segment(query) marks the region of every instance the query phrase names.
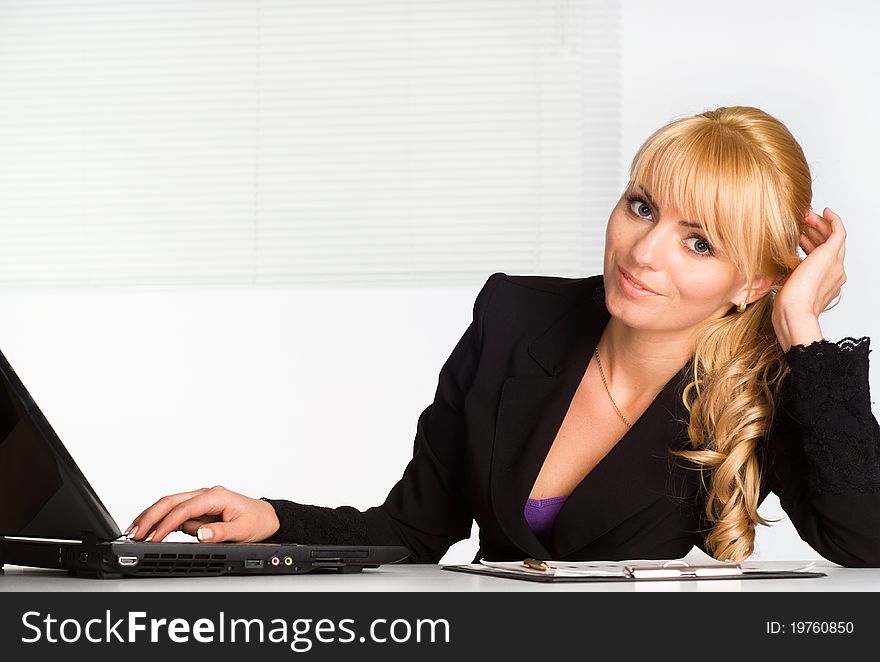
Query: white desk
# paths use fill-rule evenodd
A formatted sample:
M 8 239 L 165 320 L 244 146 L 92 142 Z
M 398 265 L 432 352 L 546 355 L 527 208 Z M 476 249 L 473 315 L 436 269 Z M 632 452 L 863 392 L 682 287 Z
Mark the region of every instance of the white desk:
M 0 574 L 0 592 L 40 592 L 44 591 L 99 592 L 199 592 L 222 591 L 269 592 L 600 592 L 652 593 L 657 592 L 875 592 L 880 591 L 880 568 L 843 568 L 820 561 L 814 569 L 826 573 L 827 577 L 790 579 L 746 580 L 729 579 L 713 580 L 615 582 L 594 582 L 551 584 L 467 574 L 442 570 L 439 566 L 406 564 L 384 566 L 353 574 L 313 574 L 266 577 L 154 578 L 131 578 L 112 580 L 85 579 L 69 576 L 64 572 L 6 566 L 4 574 Z M 773 568 L 781 565 L 767 561 L 761 567 Z

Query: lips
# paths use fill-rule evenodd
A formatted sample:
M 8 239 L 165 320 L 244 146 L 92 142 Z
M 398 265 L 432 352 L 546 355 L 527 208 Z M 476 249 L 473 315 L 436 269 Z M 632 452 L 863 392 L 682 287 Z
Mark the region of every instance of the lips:
M 624 270 L 619 268 L 620 273 L 629 281 L 642 289 L 658 295 L 661 294 L 653 290 L 646 285 L 641 281 L 636 278 L 631 274 Z

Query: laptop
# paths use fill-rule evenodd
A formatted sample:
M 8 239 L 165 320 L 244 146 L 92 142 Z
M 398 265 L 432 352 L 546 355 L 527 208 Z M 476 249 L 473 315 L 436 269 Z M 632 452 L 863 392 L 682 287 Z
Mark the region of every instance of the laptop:
M 0 574 L 4 564 L 42 568 L 62 569 L 78 576 L 96 578 L 249 575 L 281 575 L 320 572 L 349 573 L 399 562 L 409 557 L 409 549 L 397 546 L 281 544 L 254 543 L 139 542 L 126 539 L 118 526 L 4 356 L 0 351 L 0 526 Z

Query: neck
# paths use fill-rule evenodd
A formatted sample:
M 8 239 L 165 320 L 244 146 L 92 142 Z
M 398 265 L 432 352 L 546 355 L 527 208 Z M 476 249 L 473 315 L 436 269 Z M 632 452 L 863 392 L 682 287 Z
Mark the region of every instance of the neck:
M 625 393 L 634 397 L 647 392 L 653 393 L 661 389 L 687 362 L 693 354 L 691 337 L 685 333 L 657 332 L 634 329 L 624 325 L 612 317 L 609 321 L 599 341 L 598 348 L 604 371 L 609 381 L 614 383 L 616 392 Z

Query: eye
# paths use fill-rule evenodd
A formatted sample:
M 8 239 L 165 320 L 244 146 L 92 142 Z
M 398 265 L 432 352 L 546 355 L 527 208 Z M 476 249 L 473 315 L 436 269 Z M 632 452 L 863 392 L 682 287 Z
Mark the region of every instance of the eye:
M 702 256 L 709 256 L 713 254 L 713 250 L 710 244 L 701 236 L 692 234 L 686 239 L 689 244 L 689 249 L 696 254 Z M 689 242 L 694 242 L 693 245 Z
M 630 209 L 633 213 L 641 218 L 648 218 L 652 213 L 650 206 L 648 205 L 646 201 L 639 197 L 634 195 L 628 195 L 627 200 Z

